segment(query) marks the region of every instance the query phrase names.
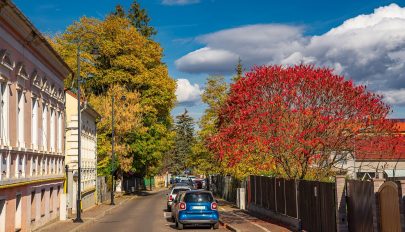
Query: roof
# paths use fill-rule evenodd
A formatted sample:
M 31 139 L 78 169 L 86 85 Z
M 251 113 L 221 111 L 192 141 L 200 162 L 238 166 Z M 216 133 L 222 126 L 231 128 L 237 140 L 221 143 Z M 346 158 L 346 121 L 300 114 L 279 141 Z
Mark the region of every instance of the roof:
M 390 138 L 382 137 L 382 136 L 356 143 L 356 148 L 355 153 L 356 159 L 361 160 L 405 160 L 405 135 L 400 135 L 392 139 Z
M 355 148 L 355 153 L 356 159 L 361 160 L 405 160 L 405 119 L 388 119 L 394 122 L 396 127 L 398 130 L 397 136 L 393 137 L 377 136 L 379 137 L 372 137 L 368 140 L 364 140 L 356 143 Z
M 71 69 L 59 54 L 59 53 L 54 50 L 47 40 L 42 34 L 30 21 L 16 6 L 11 0 L 0 0 L 0 8 L 2 12 L 1 16 L 3 16 L 6 20 L 12 21 L 15 20 L 6 16 L 5 18 L 2 11 L 8 9 L 17 16 L 18 19 L 22 21 L 22 25 L 26 24 L 24 25 L 32 31 L 29 32 L 29 35 L 30 33 L 33 41 L 35 38 L 39 38 L 40 42 L 45 46 L 44 48 L 52 54 L 62 66 L 64 66 L 69 73 L 73 74 L 73 71 Z M 26 28 L 17 28 L 18 32 L 20 33 L 24 32 L 27 33 Z M 22 36 L 26 36 L 23 33 Z M 42 51 L 42 48 L 38 48 L 41 49 Z M 18 22 L 13 22 L 16 23 Z
M 82 98 L 81 103 L 85 103 L 88 111 L 96 118 L 100 118 L 102 117 L 89 103 Z M 73 97 L 73 98 L 78 99 L 77 95 L 71 91 L 69 90 L 65 90 L 67 94 L 68 94 Z

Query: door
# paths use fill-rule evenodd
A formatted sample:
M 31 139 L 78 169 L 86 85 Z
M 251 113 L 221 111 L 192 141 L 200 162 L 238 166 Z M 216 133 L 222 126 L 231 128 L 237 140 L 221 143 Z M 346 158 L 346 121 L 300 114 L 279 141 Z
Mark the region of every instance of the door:
M 380 187 L 379 192 L 380 223 L 381 231 L 384 232 L 401 232 L 400 213 L 400 200 L 398 188 L 397 184 L 391 181 L 387 181 Z

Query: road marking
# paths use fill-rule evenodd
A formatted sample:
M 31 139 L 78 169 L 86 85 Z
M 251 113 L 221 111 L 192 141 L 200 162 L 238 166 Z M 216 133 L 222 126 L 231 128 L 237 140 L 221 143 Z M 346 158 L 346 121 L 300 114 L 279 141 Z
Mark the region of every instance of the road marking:
M 232 212 L 226 211 L 224 208 L 220 207 L 219 207 L 221 210 L 231 214 L 243 220 L 244 221 L 245 221 L 254 225 L 267 232 L 271 232 L 272 231 L 254 222 L 248 220 L 243 217 Z

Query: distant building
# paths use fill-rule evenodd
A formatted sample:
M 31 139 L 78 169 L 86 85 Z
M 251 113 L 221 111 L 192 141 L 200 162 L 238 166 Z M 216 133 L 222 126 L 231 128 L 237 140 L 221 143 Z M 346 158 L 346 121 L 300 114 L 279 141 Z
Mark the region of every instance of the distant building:
M 402 137 L 402 142 L 396 147 L 397 155 L 393 155 L 382 152 L 368 153 L 363 153 L 360 151 L 368 147 L 360 147 L 356 148 L 355 156 L 354 154 L 351 158 L 342 164 L 342 169 L 347 170 L 347 174 L 353 178 L 362 179 L 369 179 L 378 177 L 378 173 L 382 173 L 385 178 L 390 178 L 405 179 L 405 119 L 392 119 L 399 129 L 399 133 Z
M 63 192 L 64 172 L 64 131 L 65 111 L 64 78 L 73 73 L 64 61 L 51 47 L 44 37 L 40 33 L 11 1 L 0 0 L 0 232 L 9 231 L 29 231 L 45 224 L 59 215 L 60 196 Z
M 81 179 L 82 201 L 82 209 L 85 209 L 94 205 L 95 205 L 97 196 L 96 191 L 97 169 L 97 143 L 96 122 L 101 116 L 89 105 L 85 102 L 82 102 L 81 123 L 82 127 L 81 140 L 81 162 L 82 174 Z M 77 108 L 78 100 L 76 95 L 68 90 L 66 93 L 66 156 L 65 162 L 69 169 L 67 181 L 68 195 L 68 208 L 72 213 L 76 213 L 77 185 L 77 180 L 74 180 L 74 176 L 78 169 L 78 117 Z

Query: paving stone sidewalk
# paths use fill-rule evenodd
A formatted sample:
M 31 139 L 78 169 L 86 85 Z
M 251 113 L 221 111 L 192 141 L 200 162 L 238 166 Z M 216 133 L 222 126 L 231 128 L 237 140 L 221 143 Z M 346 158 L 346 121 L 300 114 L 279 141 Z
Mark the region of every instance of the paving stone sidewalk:
M 97 219 L 102 217 L 105 215 L 110 213 L 116 208 L 127 201 L 136 197 L 136 195 L 125 195 L 115 198 L 115 205 L 111 205 L 107 202 L 93 207 L 82 212 L 83 223 L 74 223 L 72 218 L 65 221 L 57 221 L 53 223 L 46 225 L 43 227 L 39 228 L 35 231 L 47 232 L 51 232 L 55 231 L 60 232 L 85 231 L 85 228 L 90 225 Z
M 239 232 L 286 232 L 293 231 L 288 228 L 273 221 L 266 219 L 260 219 L 249 214 L 247 211 L 238 209 L 235 206 L 228 202 L 220 200 L 219 202 L 220 218 L 220 223 L 224 225 L 228 229 L 232 231 Z
M 33 231 L 48 232 L 55 232 L 53 231 L 62 232 L 66 232 L 85 231 L 90 226 L 97 220 L 105 216 L 105 215 L 113 213 L 116 208 L 123 204 L 127 201 L 135 198 L 139 195 L 145 194 L 145 192 L 152 193 L 165 190 L 165 188 L 157 188 L 152 191 L 141 192 L 135 195 L 124 195 L 115 198 L 115 205 L 110 205 L 108 201 L 101 204 L 93 207 L 84 211 L 82 214 L 83 223 L 74 223 L 72 218 L 65 221 L 56 221 Z

